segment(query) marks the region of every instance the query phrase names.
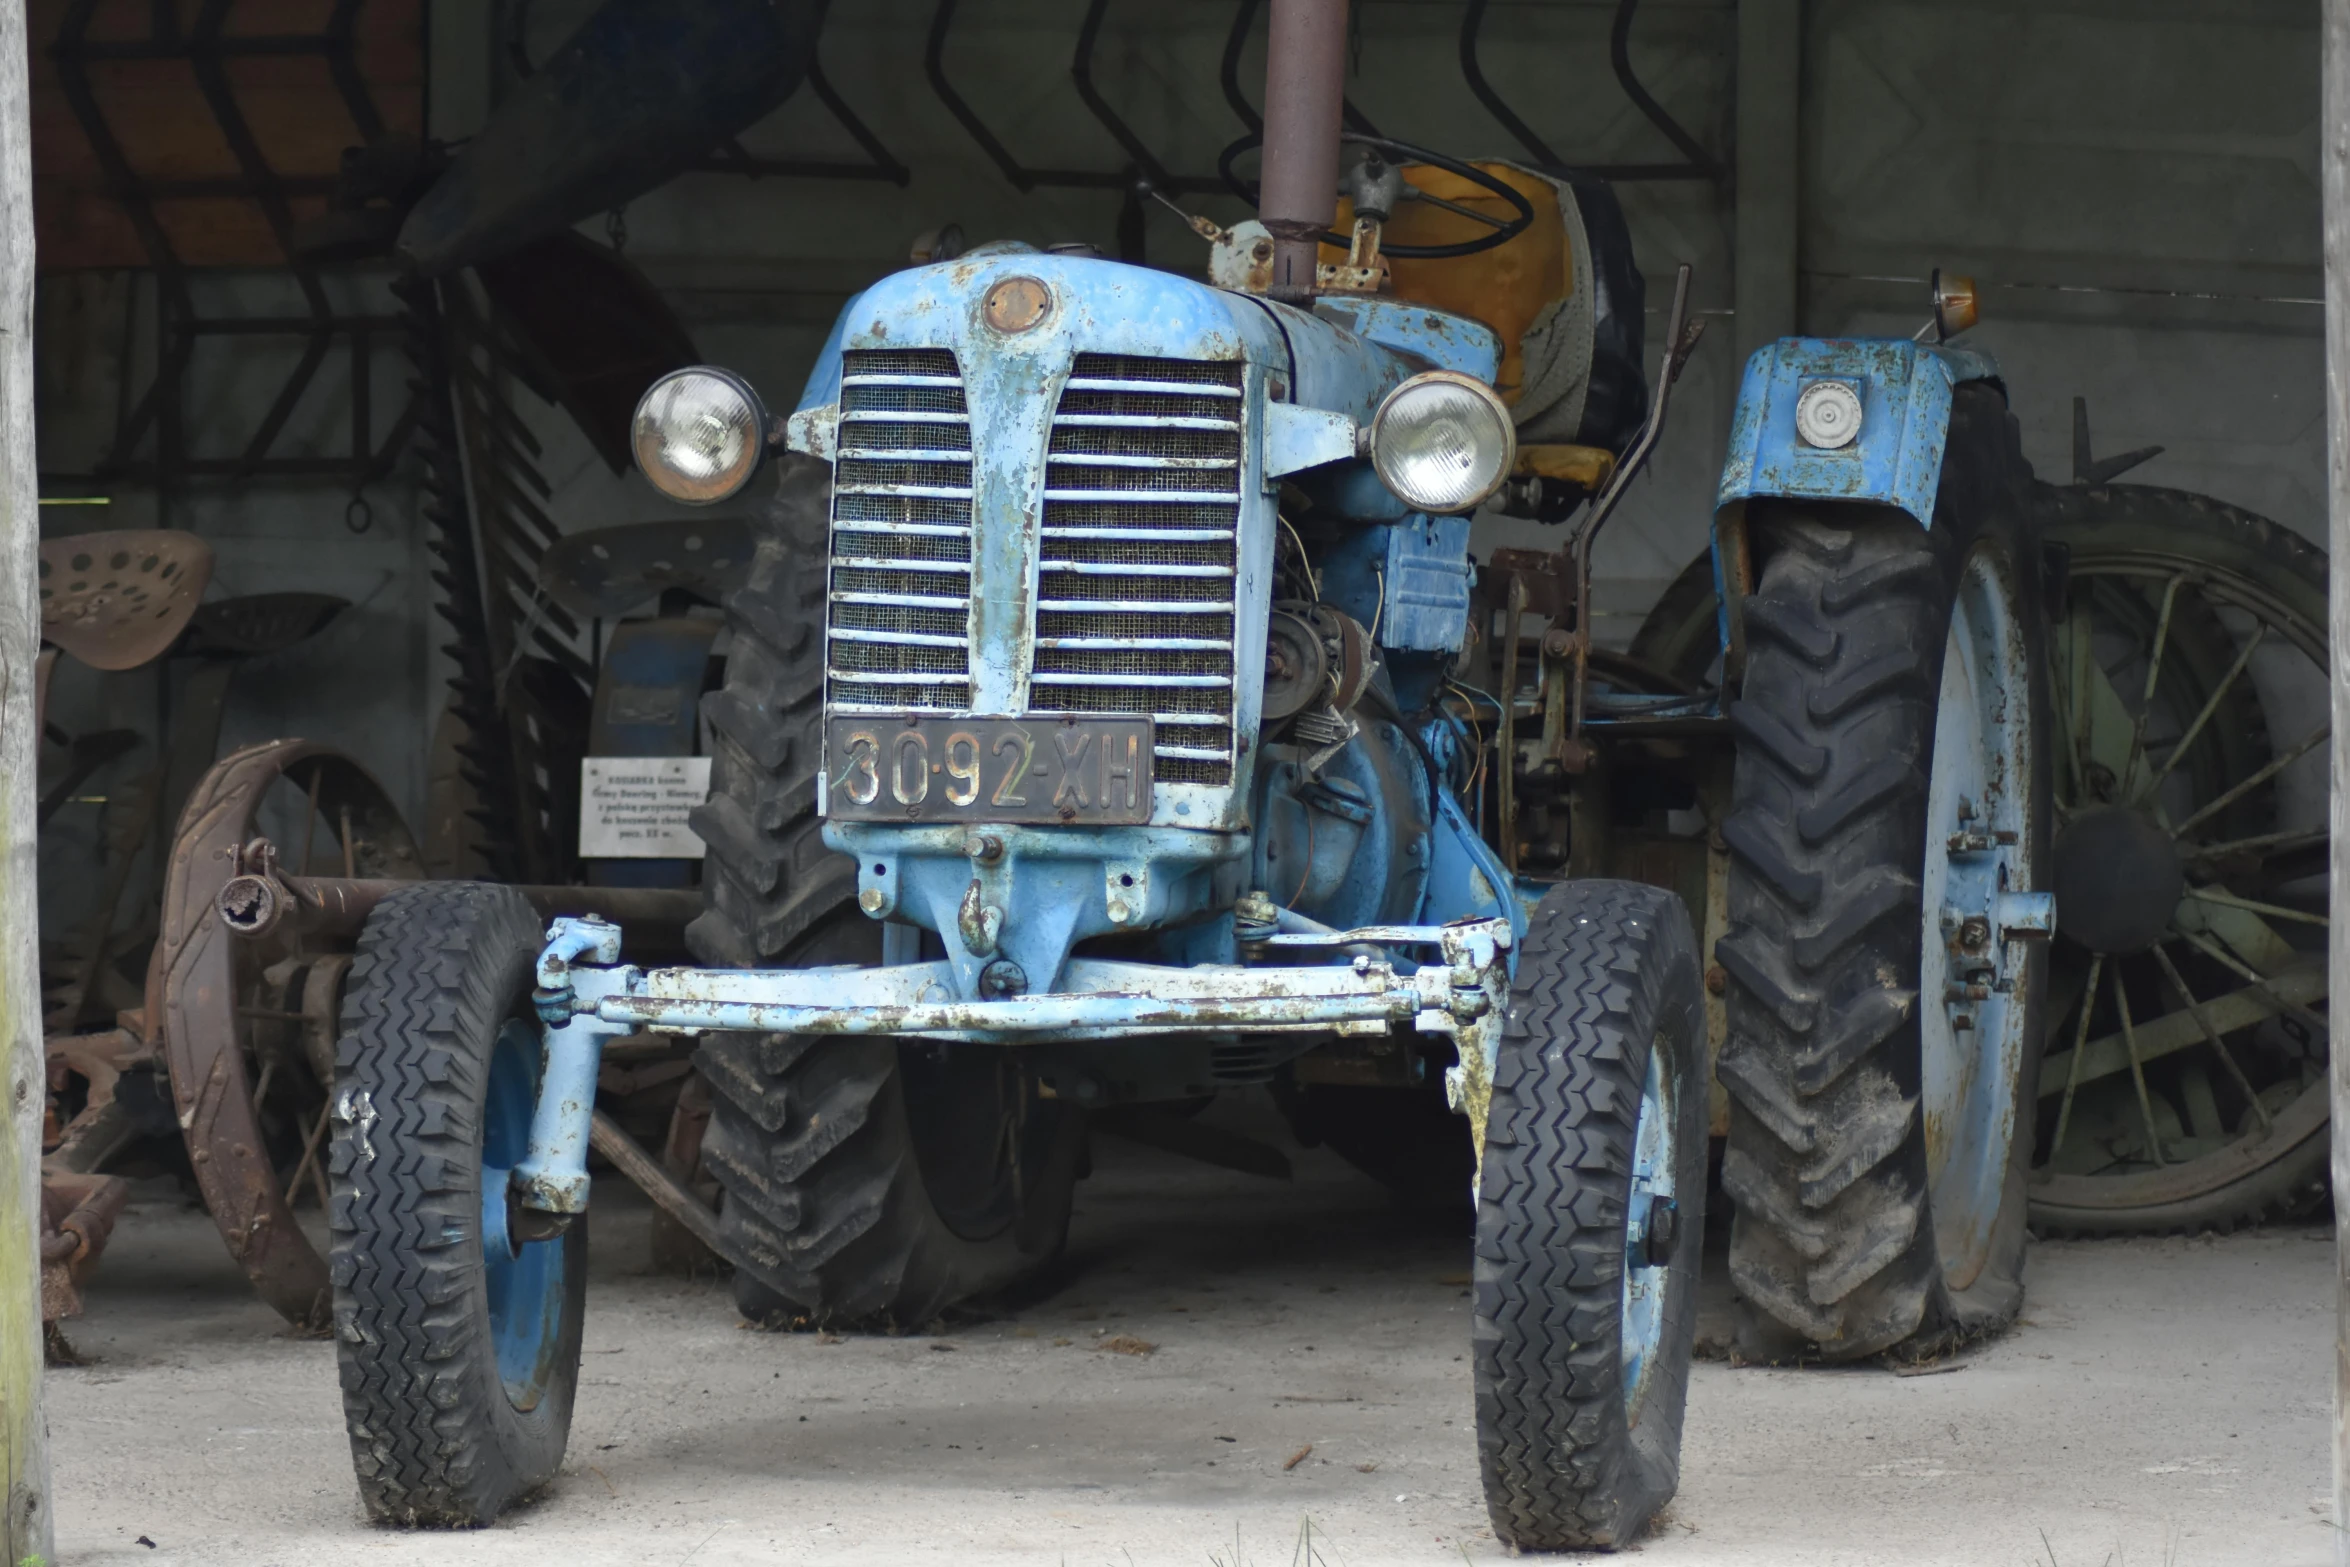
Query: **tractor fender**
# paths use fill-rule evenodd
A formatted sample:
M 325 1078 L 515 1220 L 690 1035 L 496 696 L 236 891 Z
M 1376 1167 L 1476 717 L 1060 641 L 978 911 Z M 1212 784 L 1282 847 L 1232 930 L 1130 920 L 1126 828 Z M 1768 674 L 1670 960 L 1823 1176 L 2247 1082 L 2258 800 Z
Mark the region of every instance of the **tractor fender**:
M 1976 350 L 1897 339 L 1784 338 L 1756 350 L 1747 363 L 1729 437 L 1711 533 L 1721 633 L 1733 681 L 1744 665 L 1743 600 L 1754 578 L 1744 525 L 1747 500 L 1786 497 L 1895 506 L 1931 528 L 1955 387 L 1980 380 L 2006 392 L 1996 361 Z M 1858 402 L 1858 428 L 1840 445 L 1822 445 L 1798 432 L 1798 405 L 1822 383 L 1839 384 Z
M 1899 340 L 1786 338 L 1757 350 L 1747 364 L 1732 425 L 1717 498 L 1717 510 L 1757 497 L 1795 497 L 1865 502 L 1898 506 L 1925 527 L 1931 524 L 1954 388 L 1965 381 L 2000 381 L 1998 367 L 1988 356 L 1971 350 Z M 1823 382 L 1840 383 L 1858 396 L 1860 427 L 1847 444 L 1831 448 L 1812 444 L 1797 433 L 1797 406 L 1808 390 Z

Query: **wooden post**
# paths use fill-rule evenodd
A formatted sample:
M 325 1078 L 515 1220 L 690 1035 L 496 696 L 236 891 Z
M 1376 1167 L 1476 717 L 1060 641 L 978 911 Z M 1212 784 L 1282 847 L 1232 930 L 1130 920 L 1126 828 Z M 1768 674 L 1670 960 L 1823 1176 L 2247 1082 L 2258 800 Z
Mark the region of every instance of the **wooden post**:
M 2330 581 L 2329 643 L 2332 683 L 2330 755 L 2331 899 L 2335 911 L 2350 910 L 2350 0 L 2323 0 L 2321 57 L 2321 182 L 2326 284 L 2325 353 Z M 2350 1053 L 2337 1044 L 2330 1050 L 2332 1178 L 2337 1234 L 2337 1355 L 2334 1406 L 2334 1557 L 2337 1567 L 2350 1567 L 2350 1080 Z M 2336 920 L 2329 929 L 2329 994 L 2350 996 L 2350 922 Z
M 0 1053 L 8 1101 L 0 1107 L 0 1475 L 6 1487 L 0 1522 L 0 1564 L 46 1563 L 53 1557 L 47 1435 L 40 1394 L 44 1359 L 39 1283 L 40 1130 L 46 1097 L 37 950 L 35 665 L 40 639 L 37 593 L 38 524 L 32 366 L 33 234 L 27 83 L 27 27 L 24 0 L 0 0 Z

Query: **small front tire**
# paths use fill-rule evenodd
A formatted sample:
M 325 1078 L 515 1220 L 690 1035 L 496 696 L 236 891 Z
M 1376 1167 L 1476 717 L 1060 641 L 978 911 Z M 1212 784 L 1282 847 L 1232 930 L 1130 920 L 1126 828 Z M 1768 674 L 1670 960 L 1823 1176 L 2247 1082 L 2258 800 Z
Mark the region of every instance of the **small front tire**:
M 338 1359 L 359 1492 L 372 1519 L 402 1526 L 481 1527 L 553 1478 L 565 1452 L 580 1364 L 586 1255 L 584 1215 L 555 1237 L 525 1242 L 516 1238 L 506 1176 L 525 1151 L 540 1073 L 541 1035 L 529 1001 L 541 930 L 533 905 L 511 887 L 435 881 L 394 892 L 369 917 L 348 979 L 333 1101 L 331 1270 Z
M 1534 912 L 1522 947 L 1497 1057 L 1479 1189 L 1473 1323 L 1479 1462 L 1496 1536 L 1521 1549 L 1613 1548 L 1633 1541 L 1677 1490 L 1680 1438 L 1694 1336 L 1707 1156 L 1704 1038 L 1695 935 L 1676 897 L 1646 884 L 1589 879 L 1553 887 Z

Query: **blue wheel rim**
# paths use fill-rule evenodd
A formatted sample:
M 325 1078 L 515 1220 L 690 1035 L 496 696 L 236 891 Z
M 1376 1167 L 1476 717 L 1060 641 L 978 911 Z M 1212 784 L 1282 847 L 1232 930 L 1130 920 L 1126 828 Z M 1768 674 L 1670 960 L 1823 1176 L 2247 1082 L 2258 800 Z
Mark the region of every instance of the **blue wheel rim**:
M 1974 1285 L 1995 1244 L 2015 1135 L 2015 1093 L 2028 1045 L 2024 946 L 2005 938 L 2000 910 L 2002 896 L 2042 885 L 2031 826 L 2031 747 L 2028 663 L 2013 585 L 1987 550 L 1977 550 L 1965 564 L 1952 610 L 1937 708 L 1923 875 L 1920 982 L 1921 1079 L 1919 1111 L 1925 1132 L 1931 1210 L 1945 1281 L 1955 1291 Z M 1967 918 L 1982 919 L 1987 935 L 1978 953 L 1957 955 Z
M 499 1377 L 511 1407 L 526 1414 L 538 1405 L 553 1379 L 568 1297 L 564 1236 L 516 1245 L 510 1225 L 509 1175 L 526 1153 L 539 1075 L 539 1029 L 519 1019 L 503 1025 L 492 1052 L 484 1101 L 481 1182 L 481 1239 L 489 1322 Z
M 1654 1199 L 1676 1199 L 1676 1156 L 1672 1085 L 1660 1040 L 1651 1048 L 1643 1081 L 1627 1195 L 1621 1317 L 1622 1385 L 1626 1414 L 1636 1425 L 1640 1404 L 1661 1358 L 1669 1268 L 1648 1261 L 1648 1220 Z

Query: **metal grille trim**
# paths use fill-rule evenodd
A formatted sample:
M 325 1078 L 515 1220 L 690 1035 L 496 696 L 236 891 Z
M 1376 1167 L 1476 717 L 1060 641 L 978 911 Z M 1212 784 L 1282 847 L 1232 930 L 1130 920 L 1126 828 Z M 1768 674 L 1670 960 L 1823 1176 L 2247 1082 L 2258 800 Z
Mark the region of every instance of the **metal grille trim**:
M 1242 365 L 1081 353 L 1056 409 L 1048 448 L 1030 706 L 1041 711 L 1150 713 L 1156 726 L 1154 777 L 1161 781 L 1229 785 L 1233 769 L 1237 544 L 1240 498 Z
M 961 373 L 951 350 L 852 350 L 843 356 L 839 445 L 835 474 L 827 634 L 827 702 L 835 708 L 952 713 L 969 709 L 968 643 L 973 459 Z

